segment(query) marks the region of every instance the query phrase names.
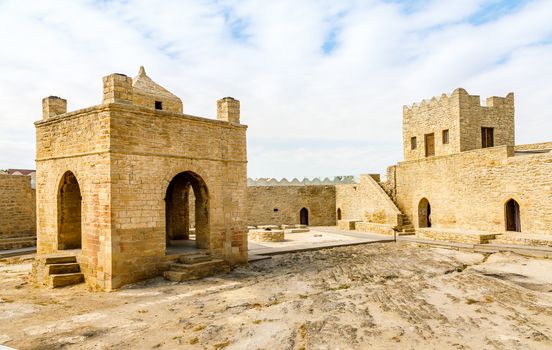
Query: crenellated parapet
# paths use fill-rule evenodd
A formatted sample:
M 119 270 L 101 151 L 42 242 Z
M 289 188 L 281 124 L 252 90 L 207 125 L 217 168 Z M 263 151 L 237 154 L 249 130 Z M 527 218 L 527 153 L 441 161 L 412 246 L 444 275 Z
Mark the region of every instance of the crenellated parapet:
M 301 180 L 294 178 L 291 181 L 285 178 L 280 179 L 272 178 L 255 178 L 257 179 L 248 178 L 248 186 L 305 186 L 328 185 L 332 185 L 351 184 L 358 183 L 354 176 L 336 176 L 332 178 L 325 177 L 325 178 L 314 177 L 316 178 L 304 178 Z
M 447 155 L 474 149 L 504 145 L 514 146 L 514 94 L 510 93 L 504 97 L 488 97 L 483 106 L 479 95 L 471 95 L 464 89 L 458 88 L 449 95 L 446 94 L 403 107 L 403 144 L 405 160 L 416 160 L 434 156 Z

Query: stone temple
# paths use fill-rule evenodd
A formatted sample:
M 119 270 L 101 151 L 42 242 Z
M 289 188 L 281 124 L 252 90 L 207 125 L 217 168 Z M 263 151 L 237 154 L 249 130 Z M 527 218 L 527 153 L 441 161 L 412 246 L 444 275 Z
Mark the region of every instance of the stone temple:
M 206 264 L 215 261 L 225 266 L 247 262 L 247 221 L 246 126 L 240 124 L 240 102 L 230 97 L 217 101 L 217 119 L 210 119 L 183 114 L 183 101 L 150 79 L 142 66 L 135 79 L 122 74 L 112 74 L 103 78 L 103 99 L 101 104 L 68 113 L 66 100 L 53 96 L 43 99 L 43 118 L 35 123 L 37 144 L 36 163 L 37 167 L 36 194 L 39 205 L 37 213 L 37 260 L 34 267 L 37 278 L 46 278 L 49 274 L 60 275 L 65 271 L 71 272 L 77 260 L 81 271 L 76 278 L 84 278 L 91 289 L 108 290 L 161 274 L 180 258 L 180 252 L 196 253 L 195 258 Z M 188 217 L 189 207 L 193 206 L 195 230 L 190 229 Z

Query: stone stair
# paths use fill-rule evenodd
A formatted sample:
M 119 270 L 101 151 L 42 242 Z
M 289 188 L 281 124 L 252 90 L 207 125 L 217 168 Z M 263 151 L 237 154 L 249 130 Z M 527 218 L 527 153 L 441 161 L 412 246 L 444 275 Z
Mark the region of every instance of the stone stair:
M 399 233 L 399 235 L 413 235 L 415 234 L 415 230 L 414 226 L 406 215 L 402 214 L 402 223 L 401 230 Z
M 208 277 L 216 274 L 228 272 L 229 271 L 229 267 L 224 260 L 219 259 L 215 259 L 207 253 L 198 253 L 194 254 L 190 254 L 182 255 L 178 258 L 178 262 L 170 264 L 170 270 L 164 272 L 164 277 L 169 280 L 175 282 L 180 282 Z
M 19 236 L 4 238 L 0 238 L 0 250 L 10 250 L 36 246 L 36 235 L 23 235 Z
M 80 270 L 80 266 L 75 255 L 58 255 L 54 256 L 50 256 L 38 257 L 33 265 L 33 274 L 38 282 L 48 286 L 54 288 L 78 284 L 84 282 L 84 275 Z

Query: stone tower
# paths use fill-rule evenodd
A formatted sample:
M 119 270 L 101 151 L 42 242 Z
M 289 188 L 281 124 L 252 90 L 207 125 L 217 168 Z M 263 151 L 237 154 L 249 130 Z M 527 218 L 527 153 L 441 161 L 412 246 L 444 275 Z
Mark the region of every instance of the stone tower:
M 103 102 L 99 105 L 67 113 L 67 101 L 53 96 L 43 99 L 43 118 L 35 123 L 37 140 L 37 242 L 38 256 L 61 253 L 69 249 L 76 253 L 87 284 L 96 289 L 107 290 L 157 275 L 168 269 L 171 258 L 169 250 L 173 242 L 193 237 L 188 218 L 188 195 L 192 190 L 195 198 L 195 240 L 188 246 L 204 251 L 231 264 L 247 263 L 246 190 L 246 126 L 240 124 L 239 101 L 227 97 L 217 103 L 218 113 L 216 120 L 183 114 L 183 104 L 179 98 L 151 80 L 141 66 L 138 76 L 133 79 L 123 74 L 112 74 L 103 78 Z

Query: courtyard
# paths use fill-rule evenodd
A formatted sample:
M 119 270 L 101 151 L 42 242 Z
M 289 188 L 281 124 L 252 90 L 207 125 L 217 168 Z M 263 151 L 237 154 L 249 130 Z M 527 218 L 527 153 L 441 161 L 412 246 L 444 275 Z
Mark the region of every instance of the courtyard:
M 253 262 L 247 267 L 238 267 L 228 274 L 184 283 L 173 283 L 160 278 L 152 279 L 108 293 L 91 293 L 84 284 L 46 291 L 29 283 L 32 256 L 3 259 L 0 264 L 0 344 L 19 349 L 174 349 L 354 349 L 371 348 L 544 349 L 552 347 L 552 261 L 507 253 L 484 254 L 421 246 L 406 242 L 376 243 L 276 255 L 270 259 Z

